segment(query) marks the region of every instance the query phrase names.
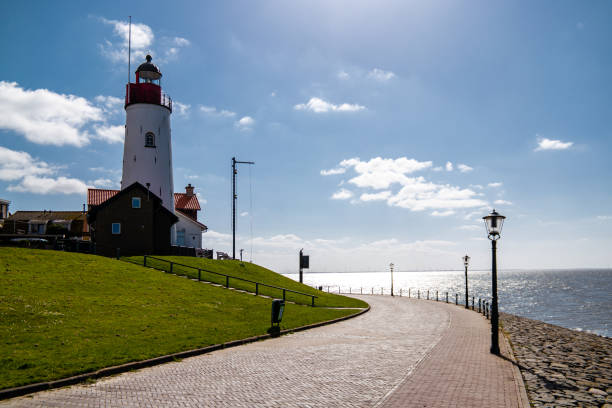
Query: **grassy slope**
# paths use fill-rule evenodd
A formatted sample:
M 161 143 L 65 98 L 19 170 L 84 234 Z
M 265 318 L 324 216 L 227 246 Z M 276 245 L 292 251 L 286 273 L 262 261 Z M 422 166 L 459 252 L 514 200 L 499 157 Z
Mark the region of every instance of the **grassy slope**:
M 266 333 L 270 323 L 270 300 L 197 283 L 133 264 L 96 256 L 61 252 L 0 247 L 0 389 L 64 377 L 105 367 Z M 287 304 L 281 328 L 290 328 L 347 315 L 350 311 L 323 309 Z
M 367 307 L 367 303 L 360 300 L 323 292 L 295 281 L 258 265 L 234 260 L 214 260 L 190 257 L 172 256 L 159 256 L 155 258 L 163 259 L 186 265 L 209 270 L 258 282 L 262 282 L 273 286 L 282 287 L 305 293 L 312 294 L 319 297 L 315 300 L 315 306 L 334 307 Z M 255 285 L 248 282 L 230 279 L 230 286 L 255 292 Z M 287 292 L 287 300 L 303 304 L 310 304 L 312 298 Z M 202 272 L 201 279 L 225 285 L 225 277 L 209 273 Z M 277 298 L 282 298 L 282 291 L 259 286 L 260 293 Z M 173 270 L 177 273 L 189 275 L 198 278 L 196 270 L 175 265 Z M 149 266 L 169 270 L 169 263 L 148 258 L 147 262 Z M 143 256 L 126 258 L 132 262 L 142 264 Z

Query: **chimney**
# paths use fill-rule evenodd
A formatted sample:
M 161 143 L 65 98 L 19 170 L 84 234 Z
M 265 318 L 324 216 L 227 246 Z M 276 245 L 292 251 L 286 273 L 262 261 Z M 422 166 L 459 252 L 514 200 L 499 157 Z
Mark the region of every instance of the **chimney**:
M 186 195 L 187 196 L 189 197 L 194 195 L 194 188 L 189 182 L 188 186 L 185 187 Z

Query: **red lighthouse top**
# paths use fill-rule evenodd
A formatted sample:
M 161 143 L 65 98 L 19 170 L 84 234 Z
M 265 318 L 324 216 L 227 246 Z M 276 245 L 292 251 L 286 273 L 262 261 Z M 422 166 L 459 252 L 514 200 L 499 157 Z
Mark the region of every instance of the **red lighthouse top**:
M 150 55 L 146 55 L 146 61 L 140 65 L 136 71 L 136 83 L 127 83 L 126 92 L 125 107 L 138 103 L 157 104 L 165 107 L 172 111 L 172 101 L 170 97 L 161 92 L 161 88 L 160 81 L 162 74 L 158 67 L 151 62 L 152 58 Z

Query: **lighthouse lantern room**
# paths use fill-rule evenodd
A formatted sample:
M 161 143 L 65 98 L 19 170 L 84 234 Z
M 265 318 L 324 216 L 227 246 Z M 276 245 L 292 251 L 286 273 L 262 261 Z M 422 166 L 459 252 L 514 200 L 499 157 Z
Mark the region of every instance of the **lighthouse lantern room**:
M 146 62 L 142 63 L 136 71 L 136 78 L 135 83 L 127 83 L 125 101 L 126 119 L 123 164 L 123 172 L 121 184 L 122 190 L 137 182 L 147 187 L 149 191 L 161 199 L 164 207 L 174 213 L 174 199 L 170 116 L 172 112 L 172 100 L 163 93 L 160 85 L 162 74 L 158 67 L 152 63 L 152 56 L 146 55 Z

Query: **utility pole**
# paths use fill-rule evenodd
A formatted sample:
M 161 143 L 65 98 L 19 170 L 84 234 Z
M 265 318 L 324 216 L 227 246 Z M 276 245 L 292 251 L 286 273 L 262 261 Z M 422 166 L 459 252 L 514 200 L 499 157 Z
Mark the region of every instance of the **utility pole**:
M 232 257 L 234 260 L 236 259 L 235 254 L 235 244 L 236 222 L 236 201 L 237 197 L 236 190 L 236 179 L 237 169 L 236 164 L 245 164 L 254 165 L 256 162 L 246 161 L 237 161 L 235 157 L 232 157 Z

